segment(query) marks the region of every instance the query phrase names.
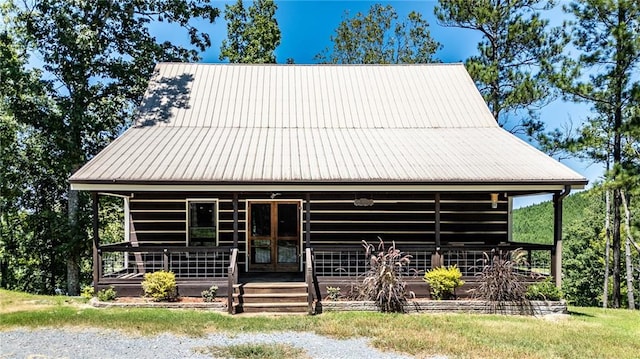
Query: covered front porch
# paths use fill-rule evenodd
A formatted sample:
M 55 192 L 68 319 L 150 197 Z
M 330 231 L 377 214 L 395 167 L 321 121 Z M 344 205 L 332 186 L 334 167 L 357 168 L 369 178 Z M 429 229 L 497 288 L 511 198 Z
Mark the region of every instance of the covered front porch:
M 305 284 L 309 307 L 326 297 L 327 287 L 340 287 L 344 292 L 367 271 L 369 262 L 360 238 L 367 238 L 368 242 L 377 245 L 378 235 L 354 235 L 358 226 L 368 226 L 375 222 L 395 230 L 386 232 L 382 229 L 379 236 L 385 239 L 387 246 L 394 240 L 398 249 L 412 256 L 408 274 L 409 289 L 420 297 L 428 297 L 428 286 L 421 280 L 425 271 L 438 266 L 456 265 L 462 271 L 466 285 L 457 292 L 461 298 L 477 283 L 477 275 L 482 269 L 486 253 L 496 249 L 508 251 L 518 249 L 525 251 L 528 260 L 516 269 L 532 279 L 553 275 L 559 280 L 561 241 L 561 203 L 568 190 L 553 192 L 555 225 L 553 246 L 510 242 L 509 216 L 511 203 L 509 194 L 501 194 L 493 206 L 491 192 L 474 192 L 470 194 L 434 193 L 369 193 L 375 203 L 366 207 L 356 206 L 353 199 L 347 208 L 345 197 L 354 198 L 354 194 L 282 193 L 282 203 L 290 203 L 292 198 L 300 198 L 299 229 L 300 248 L 298 252 L 299 264 L 275 278 L 274 282 L 292 281 Z M 152 244 L 136 241 L 108 244 L 100 244 L 98 225 L 98 192 L 94 196 L 94 283 L 97 290 L 113 285 L 120 296 L 138 296 L 142 294 L 140 283 L 145 273 L 163 270 L 175 273 L 180 296 L 200 296 L 202 291 L 214 285 L 218 286 L 218 296 L 226 298 L 231 309 L 238 297 L 233 295 L 238 286 L 248 283 L 265 281 L 265 274 L 273 271 L 252 269 L 248 263 L 251 252 L 248 248 L 250 220 L 251 199 L 259 196 L 255 193 L 227 193 L 229 200 L 220 200 L 218 218 L 231 218 L 219 224 L 221 234 L 217 245 L 207 246 L 173 245 Z M 335 222 L 344 227 L 349 222 L 348 228 L 339 233 L 327 230 L 329 214 L 337 218 Z M 127 222 L 131 224 L 129 237 L 135 237 L 135 213 L 129 207 Z M 167 194 L 149 194 L 144 195 L 136 194 L 135 198 L 167 198 Z M 347 233 L 355 239 L 344 240 Z M 182 194 L 180 198 L 186 198 L 194 194 Z M 229 234 L 229 241 L 225 241 L 224 233 Z M 329 206 L 332 201 L 343 204 Z M 501 238 L 505 240 L 487 240 L 491 238 Z M 499 216 L 501 220 L 486 216 Z M 152 202 L 158 208 L 160 202 Z M 498 232 L 496 226 L 505 229 Z M 475 216 L 474 212 L 484 212 Z

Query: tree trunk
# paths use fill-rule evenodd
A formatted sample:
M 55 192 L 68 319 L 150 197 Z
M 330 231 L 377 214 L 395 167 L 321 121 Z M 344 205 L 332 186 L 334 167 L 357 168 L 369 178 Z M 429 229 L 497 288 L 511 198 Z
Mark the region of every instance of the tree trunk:
M 635 309 L 634 287 L 633 284 L 633 269 L 631 249 L 631 243 L 633 240 L 631 232 L 630 220 L 631 216 L 628 205 L 628 200 L 624 191 L 621 191 L 621 196 L 625 214 L 625 227 L 626 231 L 625 252 L 626 275 L 626 279 L 628 302 L 628 309 Z
M 621 223 L 620 209 L 621 205 L 621 198 L 620 189 L 616 188 L 613 192 L 614 196 L 613 207 L 612 249 L 613 251 L 613 279 L 612 308 L 620 308 L 621 304 L 621 237 L 620 231 Z
M 78 191 L 69 189 L 68 194 L 68 211 L 69 233 L 69 238 L 70 242 L 68 243 L 72 249 L 67 253 L 66 263 L 67 271 L 67 294 L 74 296 L 79 295 L 80 291 L 80 285 L 79 281 L 80 275 L 79 260 L 77 252 L 75 249 L 77 240 L 77 224 L 79 201 L 79 195 Z
M 610 190 L 605 189 L 605 239 L 606 242 L 605 247 L 605 266 L 603 290 L 603 300 L 602 304 L 604 309 L 608 307 L 609 287 L 609 282 L 610 250 L 611 235 L 610 220 L 610 213 L 611 209 L 610 198 Z

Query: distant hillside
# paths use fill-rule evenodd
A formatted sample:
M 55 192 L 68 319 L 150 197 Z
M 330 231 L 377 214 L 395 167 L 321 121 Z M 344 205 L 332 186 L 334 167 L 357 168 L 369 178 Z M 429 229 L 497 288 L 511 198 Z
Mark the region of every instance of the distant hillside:
M 551 201 L 547 201 L 542 203 L 520 208 L 513 211 L 513 241 L 518 242 L 530 243 L 553 244 L 553 205 Z M 563 200 L 563 233 L 566 233 L 566 229 L 572 224 L 582 220 L 585 209 L 591 206 L 603 206 L 603 200 L 601 196 L 601 191 L 598 187 L 589 190 L 571 194 Z

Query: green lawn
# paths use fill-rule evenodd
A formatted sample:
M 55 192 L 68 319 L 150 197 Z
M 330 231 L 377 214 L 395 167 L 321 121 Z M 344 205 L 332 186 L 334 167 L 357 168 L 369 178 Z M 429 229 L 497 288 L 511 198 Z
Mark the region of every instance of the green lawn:
M 83 301 L 60 297 L 36 296 L 0 290 L 0 331 L 20 327 L 95 327 L 117 329 L 139 335 L 151 335 L 167 331 L 192 336 L 199 336 L 214 332 L 308 331 L 337 338 L 347 338 L 361 336 L 371 338 L 373 345 L 380 349 L 401 352 L 420 357 L 436 353 L 456 358 L 637 358 L 640 351 L 640 311 L 572 307 L 570 317 L 548 319 L 486 315 L 439 314 L 403 315 L 358 312 L 344 313 L 329 313 L 316 316 L 285 316 L 265 318 L 260 316 L 245 317 L 191 310 L 139 309 L 97 309 L 89 307 Z

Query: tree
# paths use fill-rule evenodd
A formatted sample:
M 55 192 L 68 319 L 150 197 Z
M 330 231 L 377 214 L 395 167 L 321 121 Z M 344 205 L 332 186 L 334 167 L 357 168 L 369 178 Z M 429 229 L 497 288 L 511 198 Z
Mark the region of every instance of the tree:
M 342 21 L 331 38 L 333 49 L 326 49 L 315 57 L 323 63 L 365 64 L 429 63 L 436 61 L 434 54 L 442 46 L 431 38 L 427 21 L 418 13 L 414 11 L 410 13 L 405 21 L 398 21 L 398 16 L 393 7 L 376 4 L 371 7 L 366 15 L 359 12 L 351 19 L 346 11 Z
M 543 129 L 543 123 L 538 120 L 535 110 L 548 101 L 549 87 L 540 66 L 543 62 L 553 62 L 560 53 L 561 46 L 552 43 L 555 35 L 548 27 L 548 21 L 541 18 L 538 10 L 547 10 L 553 5 L 543 0 L 513 0 L 507 1 L 485 0 L 440 0 L 434 11 L 441 25 L 472 30 L 482 34 L 482 39 L 478 46 L 478 55 L 470 57 L 466 62 L 467 69 L 482 94 L 498 124 L 503 127 L 507 127 L 511 132 L 533 134 Z M 526 110 L 527 116 L 518 116 Z
M 24 118 L 38 118 L 44 121 L 54 120 L 54 104 L 48 95 L 49 85 L 40 80 L 41 72 L 34 69 L 27 69 L 28 50 L 25 43 L 17 41 L 14 31 L 5 25 L 0 31 L 0 61 L 3 65 L 0 69 L 0 118 L 1 163 L 0 178 L 0 283 L 1 287 L 42 293 L 53 292 L 58 285 L 62 257 L 56 254 L 55 238 L 64 230 L 64 223 L 56 215 L 55 208 L 64 191 L 65 174 L 52 166 L 59 162 L 60 155 L 52 146 L 47 135 L 24 123 Z M 1 8 L 3 16 L 13 9 L 8 3 Z
M 195 61 L 199 59 L 198 53 L 210 46 L 209 35 L 199 31 L 190 24 L 193 18 L 203 18 L 212 23 L 220 12 L 206 1 L 181 0 L 139 1 L 134 2 L 41 0 L 12 9 L 13 26 L 43 62 L 43 71 L 49 79 L 47 93 L 54 105 L 48 116 L 19 116 L 18 122 L 33 129 L 37 134 L 46 136 L 47 152 L 57 156 L 51 162 L 38 164 L 58 176 L 48 178 L 48 182 L 35 182 L 31 188 L 36 189 L 44 183 L 63 189 L 59 194 L 42 200 L 57 220 L 65 219 L 67 223 L 65 230 L 58 233 L 31 233 L 35 236 L 53 236 L 50 253 L 64 252 L 67 268 L 67 290 L 70 295 L 79 293 L 80 262 L 90 247 L 86 229 L 88 222 L 88 197 L 66 188 L 66 180 L 71 173 L 93 156 L 133 121 L 134 109 L 140 102 L 156 62 L 165 61 Z M 167 42 L 160 42 L 150 34 L 149 25 L 153 22 L 161 22 L 186 30 L 193 50 Z
M 273 0 L 257 0 L 249 7 L 245 8 L 242 0 L 238 0 L 234 5 L 225 5 L 225 18 L 227 22 L 227 39 L 223 40 L 221 48 L 220 60 L 228 59 L 232 63 L 276 63 L 274 51 L 280 43 L 281 35 L 275 16 L 277 6 Z
M 579 129 L 578 133 L 564 141 L 566 148 L 574 152 L 582 152 L 594 160 L 604 160 L 612 164 L 607 174 L 607 185 L 613 192 L 612 210 L 611 247 L 613 258 L 613 289 L 612 306 L 618 308 L 621 304 L 621 237 L 623 193 L 631 194 L 638 185 L 637 173 L 640 163 L 637 155 L 640 123 L 637 113 L 640 100 L 640 81 L 637 75 L 640 65 L 640 3 L 632 0 L 589 0 L 570 4 L 563 9 L 575 17 L 575 21 L 565 24 L 565 36 L 579 53 L 576 60 L 569 55 L 556 69 L 553 81 L 561 90 L 567 99 L 591 104 L 596 116 Z M 632 271 L 627 270 L 627 292 L 632 291 L 629 295 L 629 308 L 633 308 Z

